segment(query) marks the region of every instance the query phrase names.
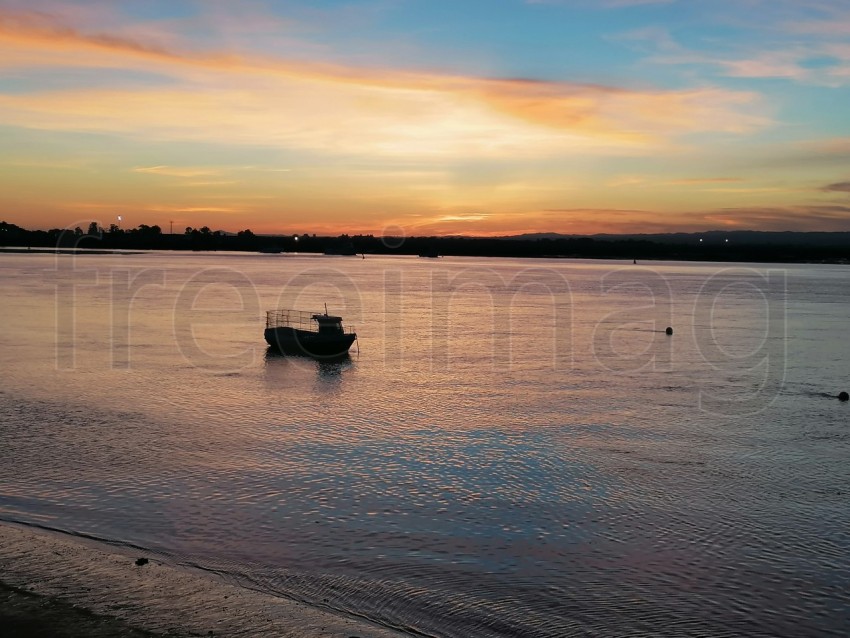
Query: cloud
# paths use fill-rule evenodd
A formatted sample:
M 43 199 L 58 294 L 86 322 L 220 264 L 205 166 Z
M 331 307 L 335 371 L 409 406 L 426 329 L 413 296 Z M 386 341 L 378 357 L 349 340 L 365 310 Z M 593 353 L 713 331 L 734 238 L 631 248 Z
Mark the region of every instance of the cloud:
M 830 184 L 823 186 L 820 190 L 827 192 L 845 192 L 850 193 L 850 181 L 843 181 Z
M 655 63 L 684 65 L 706 65 L 716 67 L 723 76 L 746 79 L 782 79 L 806 84 L 833 87 L 845 86 L 850 78 L 850 50 L 846 51 L 825 45 L 799 46 L 791 50 L 759 52 L 752 55 L 738 58 L 721 58 L 711 54 L 702 54 L 695 52 L 682 52 L 670 55 L 666 54 L 652 56 L 650 60 Z M 833 55 L 834 51 L 839 51 L 839 55 Z
M 30 42 L 39 42 L 54 50 L 87 48 L 93 50 L 106 50 L 119 51 L 160 58 L 170 57 L 168 52 L 160 46 L 141 43 L 132 39 L 106 34 L 83 34 L 74 28 L 58 23 L 51 14 L 35 11 L 10 11 L 0 9 L 0 35 L 5 41 Z
M 676 136 L 696 132 L 746 133 L 769 125 L 757 93 L 706 87 L 674 91 L 615 87 L 517 78 L 500 79 L 360 67 L 287 59 L 172 48 L 111 34 L 89 34 L 64 26 L 41 14 L 0 14 L 0 67 L 73 67 L 142 70 L 171 78 L 160 86 L 44 92 L 0 96 L 0 115 L 7 124 L 35 128 L 116 133 L 158 139 L 184 139 L 306 148 L 335 153 L 437 156 L 507 156 L 547 154 L 559 152 L 618 152 L 669 145 Z
M 579 208 L 549 209 L 536 216 L 535 231 L 546 231 L 586 233 L 639 233 L 670 232 L 671 227 L 682 232 L 697 232 L 715 229 L 756 229 L 768 231 L 847 231 L 850 226 L 850 206 L 801 204 L 790 206 L 768 206 L 734 207 L 700 210 L 660 211 L 641 209 Z
M 166 176 L 177 177 L 195 177 L 215 175 L 219 173 L 217 171 L 205 168 L 176 167 L 163 165 L 158 166 L 142 167 L 133 168 L 133 172 Z
M 707 178 L 684 178 L 671 180 L 667 183 L 674 184 L 706 184 L 719 183 L 740 182 L 744 179 L 733 177 L 711 177 Z
M 435 220 L 441 222 L 476 222 L 488 219 L 490 215 L 478 213 L 476 214 L 442 215 Z
M 762 167 L 772 168 L 791 168 L 798 172 L 802 166 L 810 169 L 825 170 L 832 174 L 838 171 L 843 172 L 850 163 L 850 137 L 833 137 L 833 138 L 805 140 L 789 144 L 770 145 L 762 151 L 761 157 L 758 161 Z
M 801 205 L 781 207 L 748 207 L 726 208 L 700 213 L 700 217 L 707 222 L 717 223 L 729 228 L 804 232 L 811 231 L 847 231 L 850 226 L 850 206 L 810 205 Z
M 492 236 L 540 232 L 556 232 L 573 234 L 698 232 L 721 229 L 812 232 L 840 232 L 850 230 L 850 206 L 801 204 L 792 206 L 762 206 L 668 210 L 664 211 L 645 208 L 577 207 L 573 208 L 521 209 L 510 211 L 485 209 L 472 213 L 459 210 L 451 212 L 436 210 L 401 215 L 392 220 L 391 225 L 403 228 L 406 235 L 447 235 Z M 351 231 L 350 227 L 337 225 L 321 227 L 332 233 Z M 363 232 L 380 232 L 380 228 L 364 228 Z
M 655 64 L 700 66 L 710 68 L 724 77 L 781 79 L 807 84 L 835 87 L 846 85 L 850 76 L 850 43 L 847 36 L 850 31 L 850 11 L 830 2 L 808 3 L 750 0 L 727 12 L 713 10 L 718 3 L 693 6 L 694 16 L 705 24 L 721 20 L 725 29 L 734 28 L 734 36 L 693 37 L 693 31 L 688 30 L 688 41 L 678 41 L 670 28 L 656 25 L 646 26 L 608 37 L 612 42 L 620 42 L 647 56 L 646 60 Z M 688 23 L 678 23 L 683 33 Z M 701 11 L 711 5 L 712 14 Z M 812 19 L 811 15 L 821 15 L 819 19 Z

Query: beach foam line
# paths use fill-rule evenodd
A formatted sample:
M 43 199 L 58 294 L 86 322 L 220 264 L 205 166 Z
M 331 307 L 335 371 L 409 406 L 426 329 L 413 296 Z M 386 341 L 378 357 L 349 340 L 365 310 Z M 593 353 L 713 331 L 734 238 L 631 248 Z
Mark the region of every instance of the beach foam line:
M 95 614 L 117 618 L 136 628 L 149 631 L 196 635 L 311 638 L 399 638 L 410 635 L 372 624 L 365 620 L 343 616 L 289 599 L 269 595 L 226 583 L 211 574 L 199 574 L 162 563 L 155 555 L 147 555 L 147 564 L 136 565 L 136 559 L 145 556 L 144 552 L 133 550 L 121 553 L 113 547 L 99 548 L 92 543 L 76 542 L 60 534 L 0 522 L 0 582 L 37 595 L 56 599 L 85 609 Z

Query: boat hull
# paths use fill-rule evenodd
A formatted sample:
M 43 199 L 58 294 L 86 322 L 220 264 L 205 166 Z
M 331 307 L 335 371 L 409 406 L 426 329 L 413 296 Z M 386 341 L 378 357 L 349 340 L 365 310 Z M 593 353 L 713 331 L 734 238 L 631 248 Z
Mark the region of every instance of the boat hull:
M 288 327 L 265 328 L 264 337 L 270 347 L 279 352 L 287 354 L 325 358 L 340 357 L 346 355 L 357 336 L 352 333 L 324 334 Z

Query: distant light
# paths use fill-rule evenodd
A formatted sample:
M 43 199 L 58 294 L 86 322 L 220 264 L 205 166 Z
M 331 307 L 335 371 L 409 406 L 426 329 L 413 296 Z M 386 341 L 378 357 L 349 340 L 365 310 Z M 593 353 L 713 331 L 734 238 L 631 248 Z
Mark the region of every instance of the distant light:
M 729 240 L 728 239 L 728 238 L 724 240 L 727 244 Z
M 122 217 L 120 214 L 117 218 L 119 222 L 122 221 Z
M 294 241 L 298 242 L 297 241 L 300 239 L 298 238 L 300 237 L 296 236 L 294 237 Z
M 701 238 L 700 237 L 699 242 L 703 242 L 703 239 Z

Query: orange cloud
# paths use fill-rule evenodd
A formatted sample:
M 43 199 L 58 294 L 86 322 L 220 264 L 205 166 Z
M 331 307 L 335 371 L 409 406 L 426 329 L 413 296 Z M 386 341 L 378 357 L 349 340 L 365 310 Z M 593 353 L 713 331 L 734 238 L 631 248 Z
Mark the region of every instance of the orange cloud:
M 103 131 L 170 139 L 213 139 L 226 142 L 291 146 L 332 152 L 461 157 L 535 155 L 565 152 L 617 152 L 668 145 L 672 136 L 701 131 L 748 132 L 769 122 L 755 111 L 758 97 L 750 92 L 705 88 L 681 91 L 632 90 L 592 85 L 512 79 L 495 79 L 353 67 L 332 64 L 173 49 L 106 34 L 84 34 L 37 14 L 13 14 L 0 12 L 0 66 L 70 66 L 147 70 L 184 80 L 183 87 L 101 89 L 5 95 L 0 100 L 5 123 L 38 128 Z
M 158 165 L 160 166 L 142 167 L 137 167 L 133 169 L 134 172 L 167 176 L 180 177 L 197 177 L 215 175 L 219 172 L 210 169 L 200 168 L 172 167 L 174 166 Z

